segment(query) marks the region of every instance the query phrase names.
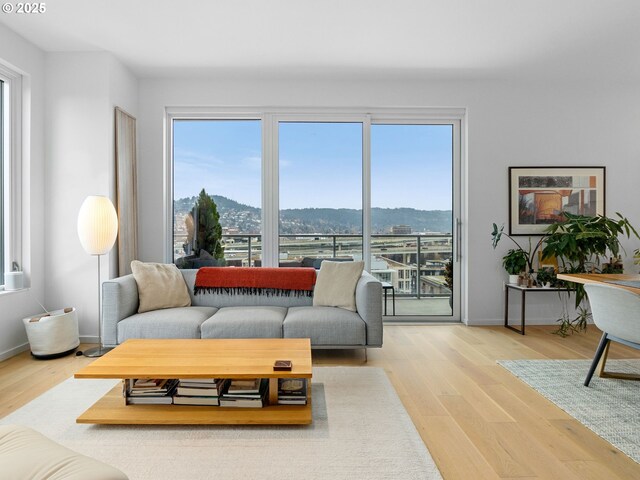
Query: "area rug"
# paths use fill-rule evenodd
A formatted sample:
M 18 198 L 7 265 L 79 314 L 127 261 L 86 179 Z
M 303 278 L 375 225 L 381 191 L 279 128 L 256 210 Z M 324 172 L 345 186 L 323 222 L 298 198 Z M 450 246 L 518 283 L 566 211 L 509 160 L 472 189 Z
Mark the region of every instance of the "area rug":
M 589 387 L 582 386 L 592 360 L 503 360 L 497 362 L 574 418 L 640 464 L 640 382 L 598 377 L 596 373 L 592 379 Z M 607 360 L 607 370 L 628 373 L 640 373 L 640 360 Z
M 69 379 L 3 419 L 0 423 L 26 425 L 72 449 L 120 468 L 133 480 L 184 479 L 313 479 L 431 480 L 442 478 L 436 466 L 396 393 L 382 369 L 367 367 L 321 367 L 313 370 L 312 396 L 313 400 L 313 424 L 308 426 L 131 426 L 79 425 L 74 422 L 76 418 L 118 382 L 113 380 L 83 380 Z

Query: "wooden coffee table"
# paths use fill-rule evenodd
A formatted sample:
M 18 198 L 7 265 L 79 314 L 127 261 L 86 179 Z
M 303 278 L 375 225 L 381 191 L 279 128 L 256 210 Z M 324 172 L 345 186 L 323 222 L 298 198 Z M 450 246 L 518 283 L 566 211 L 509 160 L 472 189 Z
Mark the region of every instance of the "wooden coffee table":
M 269 378 L 269 405 L 262 408 L 207 407 L 184 405 L 126 405 L 121 384 L 115 387 L 79 417 L 76 423 L 103 424 L 311 424 L 311 388 L 312 368 L 310 339 L 132 339 L 125 342 L 77 372 L 74 378 L 116 378 L 120 379 L 149 378 Z M 308 405 L 277 405 L 277 378 L 307 378 Z M 292 371 L 273 371 L 274 360 L 291 360 L 293 365 Z

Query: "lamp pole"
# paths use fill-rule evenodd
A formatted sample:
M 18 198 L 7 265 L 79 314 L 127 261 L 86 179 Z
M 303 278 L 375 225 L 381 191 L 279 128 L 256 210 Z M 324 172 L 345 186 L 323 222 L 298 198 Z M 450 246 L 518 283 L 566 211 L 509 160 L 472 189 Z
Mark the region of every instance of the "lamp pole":
M 83 352 L 83 355 L 87 357 L 99 357 L 103 355 L 114 348 L 111 347 L 103 347 L 102 342 L 101 335 L 102 331 L 101 308 L 100 279 L 101 281 L 101 270 L 100 259 L 101 255 L 96 255 L 98 263 L 97 269 L 98 281 L 98 303 L 98 347 L 91 348 Z
M 118 224 L 117 214 L 113 205 L 107 197 L 99 196 L 88 196 L 82 204 L 78 217 L 78 232 L 81 243 L 86 252 L 97 257 L 98 316 L 98 347 L 87 349 L 82 353 L 88 357 L 100 357 L 113 348 L 103 348 L 102 341 L 101 294 L 100 290 L 101 284 L 100 257 L 110 251 L 113 246 L 117 236 Z

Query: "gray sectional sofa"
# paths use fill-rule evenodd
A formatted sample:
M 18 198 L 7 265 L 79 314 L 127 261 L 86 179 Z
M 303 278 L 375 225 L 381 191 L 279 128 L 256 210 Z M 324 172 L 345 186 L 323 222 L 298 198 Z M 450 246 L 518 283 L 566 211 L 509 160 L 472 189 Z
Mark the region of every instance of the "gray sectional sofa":
M 132 274 L 103 282 L 103 341 L 105 346 L 115 346 L 130 338 L 311 338 L 312 348 L 353 348 L 382 347 L 383 337 L 381 291 L 381 283 L 365 271 L 358 282 L 355 293 L 357 312 L 334 307 L 312 306 L 312 298 L 293 296 L 271 296 L 247 294 L 209 293 L 192 294 L 197 270 L 181 270 L 192 300 L 192 306 L 166 309 L 138 313 L 138 287 Z

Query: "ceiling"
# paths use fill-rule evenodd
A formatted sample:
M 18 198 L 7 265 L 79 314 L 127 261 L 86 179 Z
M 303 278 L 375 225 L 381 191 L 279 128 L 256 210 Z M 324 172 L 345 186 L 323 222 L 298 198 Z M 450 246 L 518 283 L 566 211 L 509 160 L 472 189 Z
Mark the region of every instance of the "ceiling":
M 563 79 L 587 78 L 640 80 L 640 0 L 182 0 L 52 0 L 46 3 L 47 11 L 41 14 L 0 14 L 0 22 L 46 51 L 109 51 L 140 77 L 234 75 L 258 71 L 265 75 L 351 76 L 480 78 L 530 76 Z

